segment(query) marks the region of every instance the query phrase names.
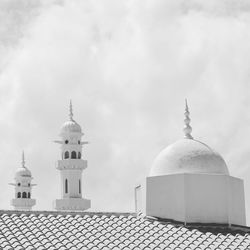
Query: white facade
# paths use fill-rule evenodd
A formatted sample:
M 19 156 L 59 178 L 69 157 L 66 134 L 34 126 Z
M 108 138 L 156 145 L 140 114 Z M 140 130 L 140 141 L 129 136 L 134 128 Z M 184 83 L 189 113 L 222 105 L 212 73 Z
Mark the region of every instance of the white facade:
M 141 185 L 142 199 L 142 204 L 141 211 L 150 216 L 174 220 L 189 223 L 212 223 L 246 225 L 244 187 L 243 180 L 230 176 L 226 163 L 221 156 L 204 143 L 193 139 L 191 135 L 192 127 L 189 125 L 190 121 L 188 108 L 186 104 L 185 117 L 184 138 L 165 148 L 156 158 L 153 164 L 149 175 Z
M 32 188 L 35 184 L 31 184 L 31 180 L 33 179 L 31 173 L 27 168 L 25 165 L 24 154 L 23 152 L 22 159 L 22 165 L 17 171 L 15 175 L 15 183 L 13 183 L 9 184 L 15 186 L 15 198 L 11 200 L 11 204 L 14 208 L 16 210 L 31 210 L 34 205 L 36 204 L 36 200 L 31 198 L 31 194 Z
M 171 219 L 188 223 L 218 223 L 227 224 L 246 225 L 244 194 L 244 185 L 242 180 L 237 178 L 226 175 L 206 174 L 185 174 L 175 174 L 160 176 L 147 177 L 145 186 L 144 187 L 146 192 L 144 197 L 145 207 L 145 213 L 150 216 Z
M 62 127 L 60 135 L 61 141 L 55 141 L 61 145 L 61 160 L 58 160 L 57 169 L 60 170 L 61 180 L 61 199 L 54 200 L 54 205 L 55 209 L 60 210 L 85 210 L 91 207 L 90 200 L 82 198 L 82 173 L 85 168 L 87 168 L 87 161 L 82 159 L 82 149 L 83 145 L 87 143 L 82 141 L 81 139 L 83 135 L 80 125 L 73 120 L 72 106 L 70 103 L 70 117 L 69 121 L 65 122 Z

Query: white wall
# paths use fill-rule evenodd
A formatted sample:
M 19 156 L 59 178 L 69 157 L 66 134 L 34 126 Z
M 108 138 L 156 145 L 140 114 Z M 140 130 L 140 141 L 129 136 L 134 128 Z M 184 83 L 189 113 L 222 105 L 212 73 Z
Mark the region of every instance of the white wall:
M 185 221 L 185 208 L 184 185 L 184 175 L 170 175 L 166 176 L 147 177 L 146 182 L 146 214 L 152 216 L 164 218 L 174 219 L 178 221 Z
M 80 198 L 82 197 L 82 193 L 83 192 L 79 193 L 79 179 L 81 182 L 81 187 L 82 185 L 82 170 L 74 169 L 76 170 L 69 169 L 71 170 L 61 170 L 61 187 L 62 197 L 65 198 Z M 68 193 L 65 193 L 65 179 L 69 180 L 68 181 Z M 82 187 L 81 190 L 82 192 Z
M 228 207 L 231 207 L 228 203 L 228 194 L 227 177 L 230 176 L 220 175 L 209 175 L 205 174 L 201 175 L 186 174 L 185 177 L 185 189 L 184 189 L 186 200 L 186 222 L 194 222 L 215 223 L 228 223 L 229 220 Z
M 229 193 L 229 203 L 231 204 L 229 212 L 230 214 L 230 224 L 236 224 L 245 225 L 246 223 L 245 204 L 244 185 L 242 180 L 240 179 L 231 177 L 231 178 L 228 179 Z
M 244 191 L 243 181 L 240 179 L 226 175 L 202 174 L 175 174 L 173 175 L 147 177 L 144 189 L 145 195 L 145 211 L 146 215 L 176 220 L 176 221 L 189 222 L 212 223 L 221 223 L 242 225 L 246 224 L 245 212 Z

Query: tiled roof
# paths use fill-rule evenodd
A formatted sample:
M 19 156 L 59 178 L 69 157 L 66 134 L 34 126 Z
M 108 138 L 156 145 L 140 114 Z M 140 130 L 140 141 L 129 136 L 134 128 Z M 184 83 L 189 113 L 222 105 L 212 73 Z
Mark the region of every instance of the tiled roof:
M 245 232 L 250 230 L 249 228 L 229 228 L 224 225 L 213 225 L 207 226 L 201 225 L 190 225 L 186 226 L 147 218 L 131 213 L 123 213 L 65 212 L 34 212 L 0 211 L 0 249 L 29 250 L 45 250 L 43 249 L 58 250 L 69 249 L 73 250 L 82 249 L 101 249 L 105 250 L 116 249 L 181 249 L 192 250 L 190 249 L 209 250 L 215 249 L 221 250 L 240 249 L 238 250 L 250 249 L 250 234 Z

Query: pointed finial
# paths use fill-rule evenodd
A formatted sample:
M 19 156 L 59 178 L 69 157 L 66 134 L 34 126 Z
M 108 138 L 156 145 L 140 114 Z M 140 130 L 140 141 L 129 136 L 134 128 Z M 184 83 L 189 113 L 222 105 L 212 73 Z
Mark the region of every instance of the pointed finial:
M 185 100 L 185 110 L 184 117 L 185 115 L 184 123 L 184 127 L 183 132 L 184 130 L 184 136 L 185 134 L 184 138 L 191 139 L 193 139 L 192 135 L 191 137 L 192 127 L 190 125 L 191 118 L 190 120 L 189 115 L 190 114 L 189 111 L 187 100 L 186 98 Z
M 24 151 L 22 151 L 22 167 L 26 168 L 25 167 L 25 160 Z
M 70 99 L 70 108 L 69 106 L 70 110 L 69 117 L 72 122 L 73 118 L 73 113 L 72 102 Z

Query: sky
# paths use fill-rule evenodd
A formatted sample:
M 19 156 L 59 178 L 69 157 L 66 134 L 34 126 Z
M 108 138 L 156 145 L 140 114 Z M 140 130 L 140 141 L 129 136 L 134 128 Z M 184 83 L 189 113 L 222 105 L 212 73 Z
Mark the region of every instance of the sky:
M 32 172 L 34 186 L 32 196 L 38 200 L 34 210 L 53 210 L 52 201 L 60 196 L 60 183 L 59 172 L 55 167 L 60 155 L 60 147 L 52 141 L 59 139 L 60 126 L 68 119 L 69 99 L 73 102 L 74 118 L 82 127 L 84 134 L 83 140 L 91 142 L 83 150 L 84 159 L 88 159 L 88 167 L 83 174 L 83 195 L 92 201 L 92 211 L 134 211 L 134 189 L 149 173 L 153 160 L 163 148 L 183 137 L 184 99 L 188 99 L 193 137 L 207 144 L 222 155 L 228 166 L 231 175 L 244 179 L 247 220 L 250 226 L 250 3 L 246 0 L 212 0 L 208 1 L 196 0 L 88 0 L 84 1 L 76 0 L 0 0 L 0 191 L 0 209 L 11 209 L 10 201 L 14 196 L 13 186 L 7 185 L 14 181 L 15 170 L 21 165 L 21 154 L 24 149 L 26 158 L 26 165 Z

